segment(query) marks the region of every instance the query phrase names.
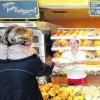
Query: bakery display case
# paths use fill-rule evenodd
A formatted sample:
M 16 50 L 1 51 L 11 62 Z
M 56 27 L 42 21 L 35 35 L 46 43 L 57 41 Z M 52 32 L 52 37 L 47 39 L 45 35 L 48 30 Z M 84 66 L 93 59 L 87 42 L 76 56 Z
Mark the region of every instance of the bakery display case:
M 100 72 L 100 29 L 98 28 L 59 28 L 58 30 L 54 31 L 53 36 L 52 34 L 51 39 L 53 42 L 51 50 L 54 52 L 53 59 L 51 59 L 55 62 L 57 62 L 61 63 L 60 67 L 57 67 L 55 66 L 53 71 L 58 74 L 54 75 L 53 75 L 52 79 L 55 84 L 54 77 L 55 79 L 59 76 L 60 72 L 62 72 L 66 73 L 66 77 L 69 70 L 73 70 L 84 71 L 87 73 L 87 76 L 91 76 L 92 81 L 93 81 L 95 82 L 91 82 L 95 85 L 100 85 L 100 76 L 99 78 Z M 79 50 L 84 51 L 86 56 L 86 59 L 84 63 L 82 64 L 75 64 L 69 65 L 69 61 L 63 58 L 62 57 L 63 52 L 68 51 L 70 49 L 69 44 L 69 40 L 74 38 L 78 40 L 79 42 Z M 88 84 L 92 84 L 91 83 L 88 79 Z M 99 79 L 98 81 L 94 81 L 98 79 Z M 56 82 L 61 83 L 61 82 L 56 81 Z M 65 82 L 63 82 L 62 83 L 62 84 L 64 83 L 65 85 Z M 66 79 L 66 83 L 67 85 L 67 81 Z M 57 76 L 56 78 L 54 76 Z M 95 75 L 95 79 L 94 77 Z

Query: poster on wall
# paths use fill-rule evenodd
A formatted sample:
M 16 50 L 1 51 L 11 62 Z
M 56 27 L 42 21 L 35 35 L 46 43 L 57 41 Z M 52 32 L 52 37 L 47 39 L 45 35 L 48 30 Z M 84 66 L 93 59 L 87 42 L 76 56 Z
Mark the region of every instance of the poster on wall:
M 24 1 L 26 0 L 20 1 L 16 0 L 15 2 L 15 0 L 11 1 L 9 1 L 5 0 L 7 1 L 0 1 L 0 19 L 6 19 L 4 18 L 9 19 L 39 19 L 39 6 L 37 0 L 30 0 Z
M 90 0 L 89 5 L 89 10 L 90 16 L 95 16 L 100 17 L 100 0 Z

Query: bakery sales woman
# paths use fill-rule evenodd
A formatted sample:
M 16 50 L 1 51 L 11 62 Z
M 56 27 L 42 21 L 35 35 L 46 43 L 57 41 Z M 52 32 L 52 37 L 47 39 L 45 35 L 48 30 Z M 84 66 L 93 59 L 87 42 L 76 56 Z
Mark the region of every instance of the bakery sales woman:
M 62 55 L 62 58 L 67 59 L 65 60 L 71 64 L 73 64 L 74 67 L 74 64 L 83 64 L 86 59 L 86 56 L 84 51 L 80 51 L 79 48 L 79 41 L 75 39 L 70 39 L 69 42 L 70 50 L 69 51 L 65 51 Z M 72 69 L 68 71 L 67 76 L 68 80 L 68 84 L 74 85 L 85 84 L 87 83 L 86 75 L 87 74 L 83 71 L 78 70 Z

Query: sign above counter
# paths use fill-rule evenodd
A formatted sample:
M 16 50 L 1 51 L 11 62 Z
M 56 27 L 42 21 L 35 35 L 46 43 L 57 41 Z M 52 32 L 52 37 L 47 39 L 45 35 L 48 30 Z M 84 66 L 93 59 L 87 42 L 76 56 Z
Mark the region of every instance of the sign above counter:
M 22 1 L 9 1 L 5 0 L 7 1 L 0 1 L 0 19 L 6 19 L 4 18 L 9 19 L 39 19 L 39 8 L 37 0 Z
M 100 17 L 100 0 L 90 0 L 89 5 L 89 10 L 90 16 L 96 16 Z

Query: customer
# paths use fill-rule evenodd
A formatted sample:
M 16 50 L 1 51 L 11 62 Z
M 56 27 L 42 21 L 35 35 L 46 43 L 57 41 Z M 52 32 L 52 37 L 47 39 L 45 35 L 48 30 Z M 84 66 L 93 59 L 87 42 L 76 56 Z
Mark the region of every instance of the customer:
M 36 78 L 36 76 L 40 76 L 49 75 L 52 73 L 53 65 L 48 65 L 42 62 L 37 54 L 36 50 L 33 48 L 31 48 L 32 40 L 32 35 L 33 33 L 31 29 L 26 28 L 19 26 L 10 26 L 12 27 L 8 27 L 8 28 L 4 35 L 4 44 L 0 45 L 0 100 L 43 100 Z
M 66 60 L 69 64 L 73 64 L 73 68 L 75 64 L 83 64 L 86 59 L 86 56 L 84 51 L 80 51 L 79 48 L 79 41 L 75 39 L 70 39 L 69 42 L 70 50 L 63 53 L 62 56 L 65 60 L 66 58 Z M 69 70 L 67 75 L 68 79 L 68 84 L 72 84 L 70 85 L 75 84 L 77 85 L 78 84 L 86 84 L 87 82 L 86 77 L 86 73 L 84 71 L 80 71 L 76 69 L 77 70 L 74 69 L 70 69 L 72 70 Z M 78 66 L 82 67 L 79 65 L 78 65 Z

